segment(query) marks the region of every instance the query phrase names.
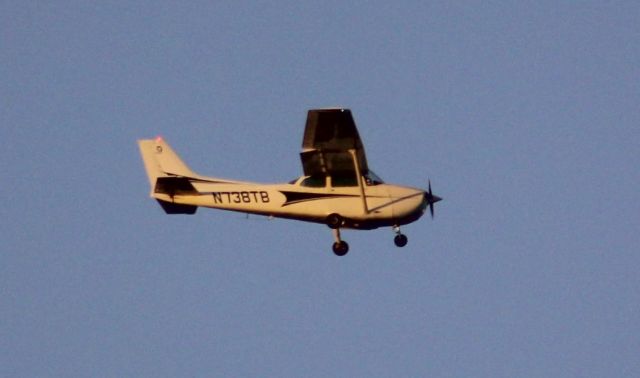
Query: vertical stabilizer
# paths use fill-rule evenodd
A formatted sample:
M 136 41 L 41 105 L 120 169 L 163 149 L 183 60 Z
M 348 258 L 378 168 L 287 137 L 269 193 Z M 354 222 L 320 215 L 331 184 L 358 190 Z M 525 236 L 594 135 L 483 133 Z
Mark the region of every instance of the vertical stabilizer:
M 188 179 L 196 177 L 196 174 L 188 168 L 185 164 L 162 138 L 155 138 L 157 139 L 141 140 L 137 141 L 151 188 L 151 197 L 156 198 L 164 210 L 168 214 L 194 214 L 198 206 L 174 203 L 174 195 L 197 195 L 198 193 Z
M 138 141 L 143 160 L 144 160 L 146 169 L 150 179 L 153 183 L 157 177 L 176 176 L 180 176 L 194 178 L 198 176 L 186 165 L 169 145 L 161 137 L 155 139 L 143 140 Z
M 197 176 L 180 158 L 164 139 L 159 137 L 154 140 L 155 145 L 154 149 L 156 158 L 162 170 L 166 173 L 179 176 L 190 177 L 195 177 Z

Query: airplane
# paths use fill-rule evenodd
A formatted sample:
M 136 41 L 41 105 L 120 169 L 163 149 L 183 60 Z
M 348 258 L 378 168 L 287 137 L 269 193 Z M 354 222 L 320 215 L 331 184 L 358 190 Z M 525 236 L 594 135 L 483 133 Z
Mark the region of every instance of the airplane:
M 264 184 L 203 176 L 192 171 L 179 157 L 162 137 L 137 141 L 151 188 L 150 196 L 157 200 L 167 214 L 194 214 L 198 207 L 218 209 L 325 224 L 332 230 L 335 241 L 331 247 L 336 256 L 345 256 L 349 250 L 349 244 L 341 238 L 340 229 L 372 230 L 381 227 L 392 227 L 395 234 L 394 242 L 397 247 L 404 247 L 409 239 L 400 231 L 400 226 L 416 221 L 423 215 L 428 207 L 433 218 L 435 204 L 443 199 L 432 193 L 430 180 L 427 190 L 384 183 L 368 166 L 363 145 L 350 110 L 345 108 L 324 108 L 308 110 L 301 152 L 303 175 L 287 183 L 275 184 Z

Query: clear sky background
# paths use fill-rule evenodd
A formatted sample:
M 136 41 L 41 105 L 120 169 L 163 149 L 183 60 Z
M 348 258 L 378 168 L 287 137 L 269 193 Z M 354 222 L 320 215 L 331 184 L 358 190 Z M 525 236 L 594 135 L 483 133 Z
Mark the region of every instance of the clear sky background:
M 640 376 L 640 2 L 603 2 L 342 2 L 160 2 L 40 2 L 6 1 L 0 4 L 0 328 L 0 376 L 466 376 L 503 377 Z M 135 140 L 163 135 L 198 173 L 263 182 L 284 182 L 301 175 L 299 153 L 307 109 L 330 106 L 351 107 L 366 149 L 370 167 L 388 182 L 425 187 L 428 179 L 444 201 L 436 205 L 436 215 L 402 228 L 410 243 L 403 249 L 395 248 L 391 229 L 343 232 L 352 249 L 344 258 L 333 256 L 331 231 L 325 226 L 284 220 L 270 220 L 204 209 L 193 216 L 167 216 L 152 199 Z

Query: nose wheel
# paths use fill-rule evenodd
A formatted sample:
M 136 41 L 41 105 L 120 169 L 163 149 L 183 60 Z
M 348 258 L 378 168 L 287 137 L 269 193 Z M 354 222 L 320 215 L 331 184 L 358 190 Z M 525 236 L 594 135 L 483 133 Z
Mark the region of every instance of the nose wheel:
M 399 227 L 397 226 L 393 228 L 396 235 L 394 238 L 394 244 L 398 247 L 404 247 L 408 243 L 408 239 L 406 235 L 402 234 Z

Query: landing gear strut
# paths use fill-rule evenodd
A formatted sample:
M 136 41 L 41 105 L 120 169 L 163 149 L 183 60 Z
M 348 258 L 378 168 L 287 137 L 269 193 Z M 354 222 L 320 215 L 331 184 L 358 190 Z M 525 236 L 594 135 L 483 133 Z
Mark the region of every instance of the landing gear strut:
M 326 223 L 328 227 L 332 229 L 335 241 L 332 247 L 334 253 L 338 256 L 342 256 L 346 255 L 349 249 L 349 245 L 345 241 L 341 240 L 340 233 L 340 227 L 344 225 L 344 220 L 339 214 L 333 213 L 328 215 L 326 219 Z
M 403 247 L 407 245 L 408 240 L 407 236 L 401 233 L 399 226 L 395 226 L 393 229 L 396 234 L 394 238 L 394 242 L 397 247 Z
M 334 228 L 333 231 L 334 237 L 336 241 L 333 244 L 332 248 L 334 253 L 338 256 L 342 256 L 346 255 L 349 250 L 349 246 L 347 242 L 341 240 L 340 236 L 340 232 L 339 228 Z

